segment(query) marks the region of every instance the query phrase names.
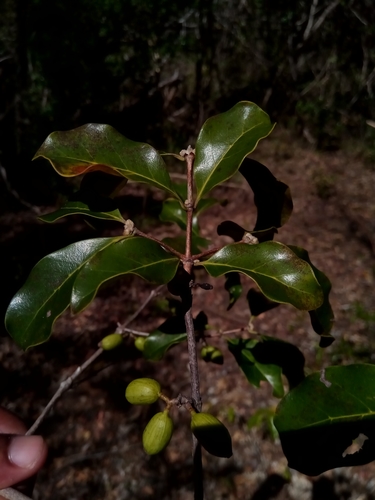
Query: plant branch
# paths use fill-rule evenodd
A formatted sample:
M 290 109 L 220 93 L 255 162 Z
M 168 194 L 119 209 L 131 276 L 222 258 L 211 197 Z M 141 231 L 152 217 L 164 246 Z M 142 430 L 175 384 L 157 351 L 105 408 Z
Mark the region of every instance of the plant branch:
M 8 500 L 32 500 L 31 498 L 12 488 L 6 488 L 0 490 L 0 497 L 4 498 Z
M 233 329 L 225 331 L 218 331 L 215 333 L 204 333 L 204 337 L 210 338 L 224 336 L 222 335 L 227 335 L 236 333 L 240 333 L 246 331 L 249 333 L 256 333 L 254 332 L 249 332 L 248 327 L 241 327 L 239 328 Z
M 220 250 L 221 250 L 222 247 L 214 247 L 210 249 L 209 249 L 198 254 L 193 255 L 192 258 L 193 262 L 197 260 L 199 260 L 205 257 L 212 255 Z
M 148 234 L 144 233 L 135 227 L 132 234 L 137 235 L 151 240 L 157 243 L 171 253 L 175 255 L 180 259 L 182 260 L 184 259 L 184 255 L 172 247 L 158 239 Z
M 64 392 L 68 390 L 79 375 L 98 358 L 103 351 L 103 348 L 98 348 L 93 355 L 88 358 L 85 362 L 74 371 L 72 375 L 71 375 L 62 382 L 54 395 L 44 409 L 38 418 L 25 434 L 27 435 L 32 435 L 36 430 L 44 419 L 46 415 L 53 406 L 54 404 Z
M 143 332 L 141 331 L 128 328 L 121 327 L 121 325 L 118 325 L 120 326 L 116 329 L 116 333 L 124 334 L 125 333 L 134 334 L 132 335 L 143 337 L 148 337 L 150 334 L 147 332 Z
M 199 412 L 202 407 L 198 366 L 197 350 L 192 312 L 192 288 L 188 287 L 181 296 L 182 301 L 186 309 L 185 318 L 189 359 L 192 403 L 195 410 Z M 191 251 L 192 237 L 192 226 L 194 206 L 193 189 L 193 168 L 195 156 L 194 151 L 189 145 L 188 149 L 181 152 L 185 157 L 187 168 L 187 199 L 185 202 L 185 206 L 187 213 L 186 236 L 186 246 L 183 264 L 184 270 L 192 276 L 193 262 Z M 193 436 L 193 450 L 192 448 L 194 475 L 194 500 L 203 500 L 204 496 L 203 485 L 203 474 L 201 448 L 195 436 Z
M 149 296 L 146 299 L 136 311 L 122 324 L 118 324 L 118 327 L 116 331 L 118 333 L 122 333 L 119 329 L 128 327 L 128 325 L 134 321 L 148 304 L 153 298 L 160 294 L 160 293 L 166 285 L 161 285 L 156 288 L 150 292 Z

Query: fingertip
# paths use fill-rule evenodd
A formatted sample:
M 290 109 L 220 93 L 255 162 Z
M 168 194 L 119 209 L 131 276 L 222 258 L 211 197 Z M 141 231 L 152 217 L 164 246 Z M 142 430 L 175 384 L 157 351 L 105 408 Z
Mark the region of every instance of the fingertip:
M 10 439 L 8 450 L 8 458 L 10 463 L 21 469 L 26 469 L 30 474 L 39 469 L 45 460 L 47 451 L 45 442 L 41 436 L 15 436 Z

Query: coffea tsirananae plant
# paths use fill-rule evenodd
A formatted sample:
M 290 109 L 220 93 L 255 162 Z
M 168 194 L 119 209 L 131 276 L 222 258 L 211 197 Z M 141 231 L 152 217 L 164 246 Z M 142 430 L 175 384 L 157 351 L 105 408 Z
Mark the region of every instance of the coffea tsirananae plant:
M 193 149 L 189 147 L 174 156 L 186 164 L 186 183 L 172 183 L 161 153 L 149 145 L 128 140 L 109 125 L 89 124 L 67 132 L 53 132 L 34 156 L 48 159 L 56 171 L 64 177 L 83 176 L 80 190 L 61 209 L 40 218 L 48 223 L 72 214 L 124 223 L 124 231 L 117 236 L 80 241 L 47 256 L 36 264 L 25 284 L 12 300 L 6 315 L 6 328 L 17 344 L 25 349 L 47 341 L 55 321 L 69 306 L 73 314 L 81 312 L 94 300 L 100 285 L 115 277 L 131 273 L 157 285 L 167 285 L 170 293 L 178 297 L 178 311 L 147 337 L 137 339 L 137 346 L 148 360 L 161 359 L 165 352 L 177 343 L 186 342 L 189 354 L 191 385 L 191 395 L 177 397 L 171 400 L 164 396 L 158 382 L 151 379 L 137 379 L 127 387 L 126 397 L 132 404 L 149 404 L 161 398 L 167 407 L 151 419 L 142 436 L 146 453 L 159 453 L 168 443 L 174 429 L 168 412 L 172 404 L 187 409 L 191 415 L 195 480 L 195 498 L 203 498 L 201 462 L 201 446 L 214 455 L 229 457 L 232 453 L 229 431 L 212 415 L 202 412 L 197 355 L 198 346 L 205 361 L 223 363 L 223 356 L 219 349 L 207 344 L 205 336 L 207 317 L 203 312 L 193 319 L 192 304 L 195 287 L 212 288 L 206 283 L 195 283 L 195 269 L 203 270 L 213 277 L 225 276 L 231 307 L 242 293 L 241 274 L 251 278 L 259 289 L 250 288 L 247 297 L 251 316 L 256 316 L 282 303 L 308 311 L 313 328 L 319 336 L 322 349 L 334 340 L 330 333 L 334 319 L 329 299 L 330 280 L 311 263 L 308 252 L 302 248 L 273 241 L 277 231 L 290 217 L 293 207 L 289 187 L 274 177 L 267 167 L 247 157 L 273 129 L 269 116 L 252 102 L 240 102 L 228 111 L 208 119 L 203 125 Z M 254 332 L 250 328 L 235 338 L 227 338 L 228 348 L 249 382 L 258 388 L 261 381 L 270 382 L 275 396 L 281 398 L 273 420 L 290 466 L 305 474 L 314 475 L 335 467 L 364 464 L 375 459 L 375 366 L 363 364 L 330 367 L 321 372 L 304 376 L 304 355 L 292 344 Z M 214 248 L 200 234 L 199 215 L 218 201 L 208 196 L 212 189 L 231 178 L 238 170 L 253 191 L 257 217 L 254 230 L 244 229 L 235 222 L 226 220 L 218 225 L 217 232 L 233 239 L 233 243 Z M 125 220 L 116 206 L 115 197 L 128 179 L 158 188 L 166 194 L 160 215 L 161 221 L 177 223 L 184 236 L 160 240 L 138 229 L 131 220 Z M 114 334 L 103 339 L 95 356 L 116 346 L 128 332 L 124 325 Z M 96 171 L 104 172 L 113 181 L 95 189 Z M 360 451 L 351 454 L 345 451 L 359 435 L 364 443 Z M 289 390 L 285 395 L 283 375 L 288 382 Z

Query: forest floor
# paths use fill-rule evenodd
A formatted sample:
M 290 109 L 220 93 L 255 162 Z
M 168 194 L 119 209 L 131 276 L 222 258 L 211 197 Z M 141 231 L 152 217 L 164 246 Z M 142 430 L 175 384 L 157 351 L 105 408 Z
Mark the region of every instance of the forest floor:
M 283 305 L 258 317 L 254 322 L 256 331 L 295 343 L 305 355 L 307 373 L 335 364 L 375 361 L 375 191 L 375 166 L 353 153 L 338 151 L 327 153 L 317 152 L 281 130 L 260 144 L 253 157 L 266 165 L 276 177 L 290 186 L 294 203 L 293 216 L 275 237 L 279 241 L 304 247 L 317 267 L 327 274 L 332 283 L 331 302 L 336 317 L 332 333 L 336 341 L 324 350 L 319 348 L 319 336 L 311 329 L 308 314 Z M 145 361 L 129 337 L 120 349 L 103 355 L 58 402 L 39 430 L 49 444 L 49 457 L 36 482 L 34 498 L 38 500 L 87 499 L 115 500 L 142 499 L 188 500 L 193 498 L 192 481 L 191 439 L 187 412 L 172 409 L 176 429 L 170 444 L 162 454 L 150 457 L 143 452 L 141 441 L 143 428 L 159 406 L 132 407 L 124 399 L 126 385 L 135 378 L 145 376 L 157 378 L 167 395 L 189 394 L 188 360 L 185 343 L 172 348 L 160 363 Z M 268 384 L 262 383 L 259 389 L 250 386 L 226 347 L 226 340 L 219 335 L 211 341 L 224 352 L 225 363 L 221 366 L 199 362 L 204 409 L 219 417 L 229 428 L 233 441 L 233 457 L 225 460 L 204 454 L 206 498 L 214 500 L 256 500 L 274 498 L 280 500 L 375 499 L 375 465 L 332 470 L 312 479 L 289 469 L 278 440 L 274 441 L 266 425 L 249 428 L 248 421 L 259 409 L 274 409 L 277 403 Z M 68 311 L 57 321 L 51 341 L 23 353 L 3 331 L 0 352 L 0 387 L 2 405 L 14 411 L 31 424 L 64 379 L 92 353 L 103 336 L 114 331 L 118 322 L 122 322 L 146 299 L 152 288 L 136 277 L 129 277 L 108 285 L 81 315 L 73 318 Z M 22 283 L 26 272 L 45 254 L 79 239 L 97 236 L 97 232 L 73 216 L 52 226 L 37 222 L 34 212 L 22 210 L 0 216 L 5 288 L 10 292 L 7 301 Z M 231 219 L 246 228 L 252 228 L 256 219 L 250 190 L 235 176 L 228 185 L 214 189 L 214 197 L 227 200 L 227 204 L 214 206 L 204 214 L 201 221 L 202 235 L 217 242 L 230 241 L 216 236 L 216 227 L 221 220 Z M 196 289 L 193 312 L 205 311 L 212 327 L 219 331 L 247 326 L 249 319 L 249 310 L 244 296 L 227 313 L 228 297 L 222 278 L 214 281 L 207 278 L 215 287 L 212 292 Z M 159 237 L 176 234 L 175 227 L 158 224 L 155 214 L 160 206 L 160 194 L 130 183 L 126 192 L 125 214 Z M 161 295 L 147 307 L 132 325 L 136 330 L 151 331 L 166 318 Z M 109 231 L 99 224 L 100 235 L 112 235 L 121 230 L 119 226 Z M 250 280 L 244 280 L 245 289 L 251 286 Z

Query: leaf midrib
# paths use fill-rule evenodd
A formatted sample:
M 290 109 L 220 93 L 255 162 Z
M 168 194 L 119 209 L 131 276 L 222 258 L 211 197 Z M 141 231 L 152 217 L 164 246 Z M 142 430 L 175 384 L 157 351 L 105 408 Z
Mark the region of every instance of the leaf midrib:
M 247 134 L 257 127 L 261 126 L 261 122 L 260 124 L 255 125 L 238 136 L 236 140 L 232 143 L 230 145 L 225 151 L 226 152 L 222 155 L 220 160 L 215 163 L 214 164 L 209 175 L 209 176 L 206 177 L 206 181 L 202 184 L 201 188 L 197 194 L 197 199 L 200 199 L 201 196 L 204 191 L 205 188 L 214 174 L 217 167 L 224 159 L 231 148 L 246 134 Z M 250 154 L 250 151 L 247 153 L 246 154 Z M 258 139 L 257 143 L 258 143 L 260 139 Z

